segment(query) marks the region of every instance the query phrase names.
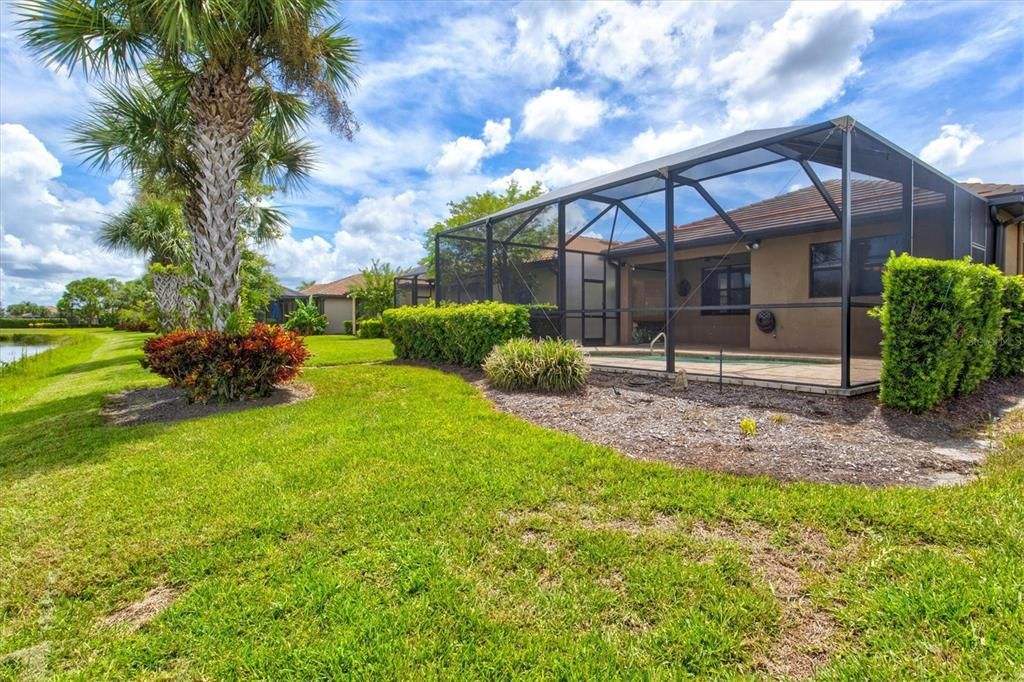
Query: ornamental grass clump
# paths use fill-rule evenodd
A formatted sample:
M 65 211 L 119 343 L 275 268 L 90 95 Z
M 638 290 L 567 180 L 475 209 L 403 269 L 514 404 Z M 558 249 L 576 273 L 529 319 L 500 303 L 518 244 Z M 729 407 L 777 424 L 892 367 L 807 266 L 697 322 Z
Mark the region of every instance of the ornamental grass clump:
M 256 399 L 269 396 L 276 385 L 289 381 L 298 375 L 309 353 L 300 335 L 277 326 L 256 323 L 245 335 L 206 330 L 183 330 L 147 340 L 143 347 L 145 357 L 141 360 L 142 366 L 167 379 L 172 386 L 185 389 L 189 402 L 207 403 L 211 401 L 225 402 Z
M 508 341 L 494 348 L 484 361 L 483 370 L 489 382 L 493 387 L 506 390 L 553 392 L 567 392 L 579 389 L 585 384 L 589 371 L 585 356 L 580 346 L 575 342 L 558 339 L 536 340 L 521 338 Z

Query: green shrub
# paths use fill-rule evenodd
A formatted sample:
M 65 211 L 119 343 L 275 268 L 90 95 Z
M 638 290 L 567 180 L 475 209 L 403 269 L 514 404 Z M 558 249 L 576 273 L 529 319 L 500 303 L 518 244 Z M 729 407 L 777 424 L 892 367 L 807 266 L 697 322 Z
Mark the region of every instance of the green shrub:
M 993 375 L 1001 377 L 1024 375 L 1024 276 L 1003 277 L 1003 307 L 1005 311 L 1000 339 L 997 345 L 993 370 Z
M 295 331 L 303 335 L 312 335 L 321 334 L 327 328 L 329 321 L 326 315 L 321 312 L 311 295 L 306 303 L 300 300 L 296 301 L 296 309 L 288 315 L 286 322 L 283 326 L 290 331 Z
M 490 384 L 497 388 L 505 390 L 534 390 L 546 392 L 567 392 L 581 388 L 585 383 L 589 370 L 584 353 L 576 342 L 549 338 L 541 340 L 520 338 L 507 341 L 494 348 L 483 362 L 483 370 Z
M 385 337 L 385 331 L 383 321 L 379 316 L 358 321 L 358 337 L 366 339 L 373 338 L 380 338 Z
M 0 328 L 8 328 L 12 329 L 19 328 L 58 328 L 70 326 L 65 318 L 0 318 Z
M 346 320 L 343 322 L 344 332 L 346 334 L 352 334 L 352 320 Z
M 746 437 L 752 437 L 756 435 L 757 431 L 757 425 L 755 420 L 750 417 L 743 417 L 739 423 L 739 428 L 742 435 Z
M 966 265 L 964 270 L 970 302 L 959 339 L 959 346 L 964 356 L 956 390 L 956 394 L 970 394 L 992 375 L 998 345 L 1000 340 L 1003 316 L 1003 282 L 1005 278 L 995 266 L 978 265 Z
M 384 327 L 388 338 L 392 340 L 397 358 L 419 360 L 436 363 L 477 367 L 494 347 L 508 340 L 528 336 L 530 332 L 530 313 L 528 307 L 494 302 L 482 302 L 465 305 L 407 306 L 388 310 L 383 313 Z
M 890 257 L 883 273 L 883 303 L 879 312 L 883 334 L 880 400 L 887 405 L 913 411 L 928 410 L 949 396 L 971 392 L 991 375 L 998 348 L 1003 315 L 1002 294 L 1003 278 L 994 267 L 971 263 L 967 260 L 941 261 L 902 255 Z

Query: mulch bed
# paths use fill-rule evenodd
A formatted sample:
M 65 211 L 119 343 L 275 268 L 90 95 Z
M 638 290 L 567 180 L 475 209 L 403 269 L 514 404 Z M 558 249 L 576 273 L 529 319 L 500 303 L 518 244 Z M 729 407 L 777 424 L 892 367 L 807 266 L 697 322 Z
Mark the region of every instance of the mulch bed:
M 290 383 L 276 388 L 270 397 L 255 400 L 227 403 L 189 404 L 183 390 L 167 386 L 127 390 L 108 397 L 101 414 L 106 423 L 117 426 L 131 426 L 150 423 L 163 423 L 180 421 L 212 415 L 239 411 L 261 407 L 290 404 L 308 399 L 313 395 L 312 386 L 300 383 Z
M 572 433 L 587 441 L 610 446 L 630 457 L 743 475 L 767 475 L 781 480 L 860 484 L 873 487 L 896 485 L 926 487 L 964 483 L 972 479 L 992 444 L 985 438 L 993 421 L 1012 407 L 1024 405 L 1024 378 L 989 382 L 975 394 L 952 400 L 927 415 L 916 415 L 880 407 L 874 395 L 845 398 L 770 389 L 691 382 L 685 388 L 668 379 L 593 371 L 588 387 L 578 393 L 563 395 L 506 392 L 490 389 L 479 373 L 462 375 L 477 384 L 498 409 L 545 427 Z M 739 421 L 748 416 L 757 422 L 757 434 L 749 438 L 740 432 Z

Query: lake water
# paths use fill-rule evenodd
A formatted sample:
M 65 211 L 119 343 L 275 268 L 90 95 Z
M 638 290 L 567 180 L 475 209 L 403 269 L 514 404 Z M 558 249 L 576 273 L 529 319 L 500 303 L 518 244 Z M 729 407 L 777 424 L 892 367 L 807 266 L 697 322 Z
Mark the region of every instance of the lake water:
M 39 354 L 53 347 L 53 344 L 26 344 L 18 342 L 0 340 L 0 364 L 5 364 L 17 361 L 24 357 Z

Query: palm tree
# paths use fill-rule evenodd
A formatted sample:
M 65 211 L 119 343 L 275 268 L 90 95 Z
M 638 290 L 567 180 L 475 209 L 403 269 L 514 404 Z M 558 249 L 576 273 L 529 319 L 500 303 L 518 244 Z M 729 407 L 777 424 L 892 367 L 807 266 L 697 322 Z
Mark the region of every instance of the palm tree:
M 175 83 L 191 117 L 187 145 L 194 171 L 185 203 L 186 222 L 192 234 L 194 264 L 207 289 L 214 328 L 223 329 L 231 312 L 237 308 L 239 290 L 240 226 L 245 146 L 256 124 L 256 85 L 266 88 L 267 96 L 300 96 L 338 132 L 350 138 L 359 127 L 343 96 L 354 85 L 357 45 L 339 22 L 330 22 L 330 0 L 23 0 L 20 7 L 22 34 L 31 50 L 48 62 L 116 78 L 130 76 L 151 59 L 182 76 Z
M 191 250 L 190 237 L 185 227 L 180 201 L 141 192 L 126 209 L 102 225 L 98 240 L 104 246 L 112 250 L 145 257 L 149 259 L 157 312 L 157 323 L 161 331 L 169 331 L 175 328 L 192 326 L 196 302 L 187 287 L 187 270 Z
M 131 174 L 141 186 L 149 187 L 148 196 L 174 197 L 179 214 L 193 188 L 194 162 L 183 140 L 187 138 L 190 122 L 187 109 L 175 102 L 180 93 L 173 86 L 174 77 L 150 64 L 145 70 L 146 80 L 122 85 L 108 85 L 100 89 L 101 96 L 86 118 L 74 125 L 72 139 L 88 163 L 105 171 L 116 167 Z M 243 148 L 242 189 L 239 199 L 239 232 L 244 241 L 267 243 L 279 237 L 286 222 L 283 212 L 264 203 L 264 197 L 276 190 L 288 191 L 303 184 L 314 163 L 313 147 L 295 138 L 297 122 L 306 114 L 305 104 L 297 98 L 269 95 L 264 88 L 257 88 L 254 97 L 257 121 Z M 240 259 L 243 244 L 239 242 L 234 256 Z M 194 242 L 188 253 L 198 250 Z

